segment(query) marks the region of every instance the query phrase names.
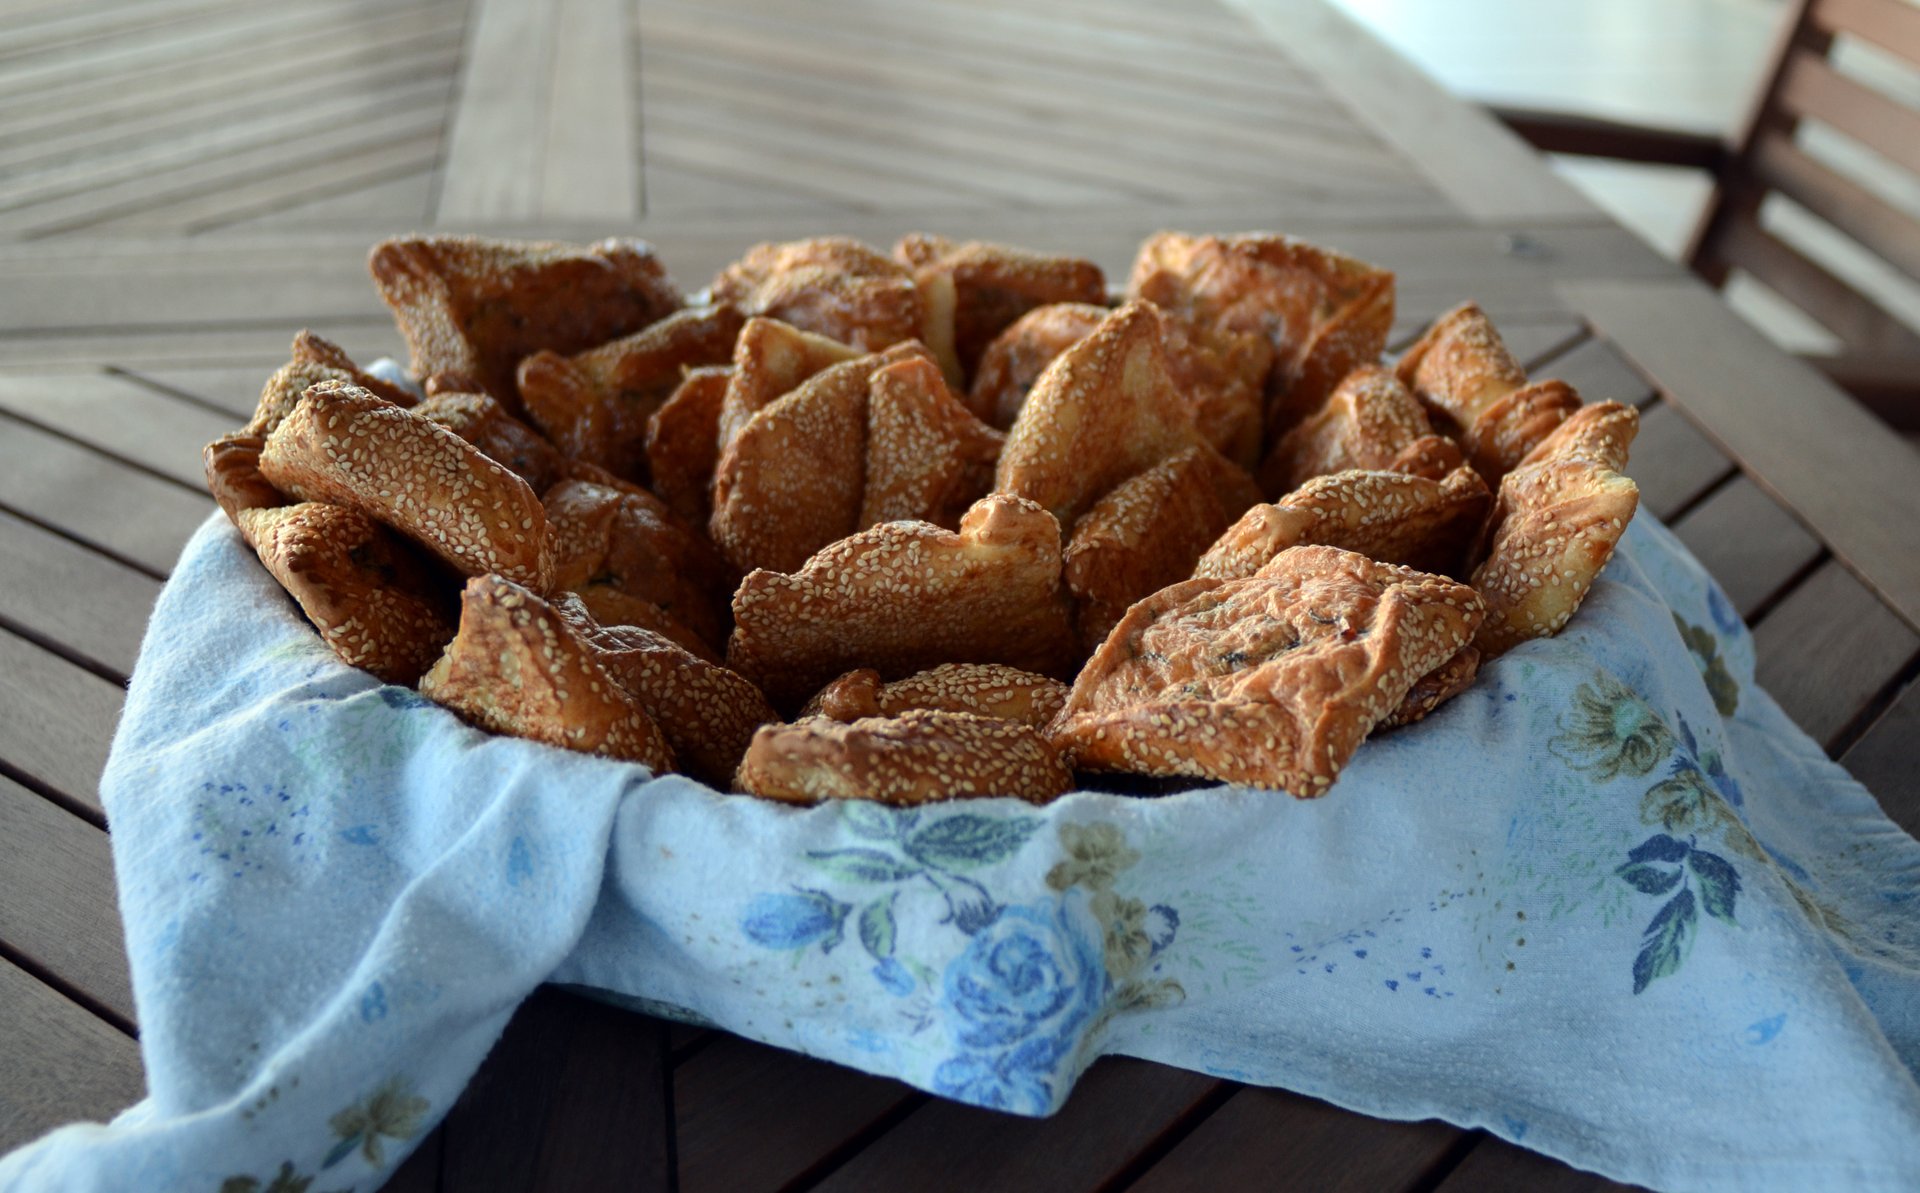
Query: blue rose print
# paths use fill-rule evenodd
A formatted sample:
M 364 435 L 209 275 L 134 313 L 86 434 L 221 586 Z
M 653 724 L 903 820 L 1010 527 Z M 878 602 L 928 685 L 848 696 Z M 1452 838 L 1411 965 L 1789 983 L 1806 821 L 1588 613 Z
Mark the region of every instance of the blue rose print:
M 829 953 L 843 938 L 845 921 L 851 909 L 850 905 L 838 901 L 821 891 L 799 888 L 795 894 L 761 894 L 749 906 L 742 922 L 742 930 L 747 937 L 763 947 L 783 949 L 801 949 L 818 942 L 823 953 Z

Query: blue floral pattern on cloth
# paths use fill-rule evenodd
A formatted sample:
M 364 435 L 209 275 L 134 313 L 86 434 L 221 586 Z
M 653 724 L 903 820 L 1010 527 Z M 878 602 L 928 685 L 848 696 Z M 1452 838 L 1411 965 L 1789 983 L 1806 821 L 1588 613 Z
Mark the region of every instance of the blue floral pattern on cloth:
M 1641 516 L 1574 619 L 1557 638 L 1522 644 L 1421 724 L 1373 736 L 1323 800 L 1224 786 L 1147 799 L 1078 791 L 1041 808 L 1006 799 L 900 810 L 851 801 L 804 809 L 719 794 L 688 780 L 476 732 L 418 697 L 337 665 L 222 521 L 196 535 L 159 601 L 104 780 L 149 1096 L 108 1127 L 62 1129 L 0 1160 L 0 1190 L 375 1188 L 457 1097 L 521 998 L 548 980 L 891 1077 L 962 1102 L 1030 1115 L 1056 1112 L 1099 1055 L 1133 1055 L 1253 1084 L 1287 1087 L 1376 1115 L 1480 1128 L 1624 1181 L 1688 1190 L 1920 1188 L 1920 849 L 1753 684 L 1753 643 L 1731 606 L 1669 533 Z

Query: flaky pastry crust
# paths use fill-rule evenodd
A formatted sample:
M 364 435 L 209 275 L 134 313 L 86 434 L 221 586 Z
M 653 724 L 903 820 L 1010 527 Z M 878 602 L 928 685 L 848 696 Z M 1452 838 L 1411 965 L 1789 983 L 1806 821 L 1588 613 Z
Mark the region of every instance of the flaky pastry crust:
M 692 369 L 664 404 L 648 418 L 645 444 L 651 487 L 679 518 L 691 525 L 705 526 L 711 514 L 711 485 L 719 454 L 719 415 L 733 370 L 728 366 Z
M 846 236 L 829 236 L 791 242 L 758 244 L 714 278 L 710 290 L 715 301 L 732 302 L 751 315 L 766 316 L 838 341 L 864 352 L 876 352 L 919 335 L 922 324 L 922 298 L 909 269 L 874 249 Z
M 923 521 L 954 530 L 965 511 L 992 487 L 994 469 L 1006 436 L 978 420 L 948 388 L 940 371 L 928 358 L 917 357 L 897 361 L 873 372 L 868 387 L 864 480 L 858 523 L 860 529 L 895 520 Z
M 814 375 L 830 367 L 865 355 L 859 350 L 825 336 L 814 334 L 770 318 L 750 318 L 735 341 L 730 378 L 723 398 L 718 427 L 718 442 L 723 450 L 757 413 L 775 400 L 795 390 Z
M 960 243 L 935 235 L 913 232 L 894 245 L 893 256 L 912 270 L 917 281 L 936 274 L 951 278 L 954 294 L 952 339 L 958 372 L 948 377 L 951 384 L 962 388 L 965 377 L 972 375 L 988 345 L 1011 324 L 1036 307 L 1060 303 L 1104 304 L 1106 291 L 1103 272 L 1091 261 L 978 241 Z
M 489 394 L 442 389 L 436 385 L 428 398 L 413 408 L 413 413 L 453 432 L 524 479 L 536 495 L 569 475 L 569 460 L 537 430 L 506 412 L 506 408 Z
M 1280 438 L 1262 465 L 1258 478 L 1264 491 L 1275 496 L 1293 491 L 1314 477 L 1350 470 L 1393 471 L 1439 479 L 1465 462 L 1459 447 L 1435 432 L 1423 405 L 1393 372 L 1377 365 L 1358 368 L 1341 382 L 1327 402 Z
M 1035 308 L 1004 330 L 983 352 L 972 379 L 967 403 L 977 417 L 1000 429 L 1013 426 L 1033 386 L 1055 358 L 1098 328 L 1111 312 L 1102 304 L 1062 303 Z
M 868 717 L 897 716 L 915 709 L 960 712 L 1021 723 L 1037 729 L 1046 727 L 1064 705 L 1069 688 L 1058 680 L 1000 664 L 950 663 L 886 684 L 877 670 L 862 668 L 843 675 L 814 695 L 801 710 L 800 717 L 823 716 L 842 722 Z
M 1478 648 L 1468 645 L 1438 667 L 1417 680 L 1400 704 L 1380 722 L 1380 728 L 1387 729 L 1414 723 L 1423 719 L 1447 701 L 1471 687 L 1478 670 L 1480 655 Z
M 555 588 L 580 592 L 599 582 L 652 603 L 716 648 L 726 638 L 724 608 L 734 573 L 701 534 L 679 522 L 660 499 L 645 491 L 570 479 L 548 490 L 544 504 L 556 538 Z
M 1446 573 L 1455 572 L 1478 533 L 1493 499 L 1485 484 L 1472 469 L 1460 467 L 1440 481 L 1393 472 L 1348 471 L 1315 478 L 1275 503 L 1253 506 L 1205 552 L 1192 574 L 1228 580 L 1249 576 L 1287 549 L 1315 543 L 1357 552 L 1379 561 Z
M 916 710 L 891 718 L 868 718 L 846 723 L 815 717 L 792 724 L 764 726 L 756 733 L 734 780 L 737 790 L 792 803 L 812 804 L 831 799 L 867 799 L 895 805 L 915 805 L 958 798 L 1010 796 L 1041 804 L 1072 789 L 1072 776 L 1057 751 L 1042 735 L 1024 724 L 958 712 Z

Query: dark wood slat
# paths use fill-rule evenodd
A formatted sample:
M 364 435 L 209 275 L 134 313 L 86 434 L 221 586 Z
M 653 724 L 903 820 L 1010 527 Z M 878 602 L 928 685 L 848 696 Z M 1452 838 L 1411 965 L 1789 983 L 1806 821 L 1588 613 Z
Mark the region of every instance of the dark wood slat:
M 1920 654 L 1920 638 L 1840 564 L 1829 560 L 1776 606 L 1755 631 L 1758 681 L 1811 737 L 1831 750 L 1875 698 Z
M 140 1098 L 146 1086 L 137 1047 L 130 1038 L 9 963 L 0 959 L 0 1154 L 75 1120 L 103 1121 Z
M 1480 1143 L 1437 1189 L 1434 1193 L 1623 1193 L 1640 1187 L 1623 1185 L 1596 1174 L 1574 1169 L 1555 1159 L 1488 1137 Z
M 1916 743 L 1920 743 L 1920 683 L 1909 683 L 1905 690 L 1840 759 L 1847 769 L 1876 796 L 1885 812 L 1910 835 L 1920 836 L 1920 765 L 1916 765 Z
M 1799 53 L 1791 59 L 1781 83 L 1780 101 L 1799 115 L 1829 124 L 1908 170 L 1920 173 L 1920 113 L 1835 70 L 1825 57 Z
M 1763 228 L 1756 218 L 1728 218 L 1719 236 L 1719 250 L 1726 260 L 1787 300 L 1847 344 L 1862 349 L 1898 351 L 1904 348 L 1920 352 L 1913 335 L 1861 292 L 1792 245 Z
M 1276 1089 L 1241 1089 L 1130 1188 L 1131 1193 L 1174 1193 L 1270 1187 L 1280 1177 L 1287 1187 L 1326 1193 L 1399 1190 L 1415 1188 L 1424 1176 L 1466 1137 L 1463 1131 L 1434 1120 L 1410 1123 L 1369 1118 L 1302 1095 Z
M 12 633 L 0 631 L 0 710 L 0 762 L 96 811 L 99 807 L 98 782 L 124 699 L 124 690 Z
M 0 942 L 60 982 L 119 1017 L 123 1026 L 132 1024 L 135 1014 L 106 833 L 4 777 L 0 777 Z
M 1215 1078 L 1127 1058 L 1106 1057 L 1085 1073 L 1063 1109 L 1055 1117 L 1038 1121 L 936 1099 L 923 1106 L 816 1187 L 823 1191 L 913 1188 L 921 1193 L 967 1193 L 986 1188 L 1047 1189 L 1056 1193 L 1099 1189 L 1128 1169 L 1135 1158 L 1153 1151 L 1157 1140 L 1202 1108 L 1221 1083 Z
M 206 443 L 234 428 L 226 417 L 106 372 L 44 375 L 0 374 L 0 407 L 45 428 L 89 444 L 105 452 L 176 480 L 193 490 L 205 488 L 200 452 Z
M 1920 221 L 1806 153 L 1787 136 L 1766 134 L 1752 150 L 1751 165 L 1763 180 L 1870 249 L 1910 277 L 1920 278 Z
M 444 1125 L 428 1133 L 409 1156 L 394 1171 L 386 1184 L 381 1187 L 383 1193 L 437 1193 L 441 1186 L 440 1178 L 445 1136 Z
M 1540 152 L 1592 156 L 1650 164 L 1678 166 L 1717 171 L 1728 154 L 1724 142 L 1714 134 L 1622 122 L 1578 113 L 1495 104 L 1489 109 L 1495 117 Z
M 144 473 L 54 435 L 0 415 L 0 506 L 133 562 L 157 575 L 166 574 L 188 537 L 214 507 L 210 497 L 197 496 L 177 484 Z
M 545 986 L 524 1003 L 446 1120 L 440 1187 L 447 1193 L 498 1189 L 636 1193 L 672 1189 L 672 1135 L 663 1032 L 659 1021 Z
M 1530 372 L 1543 368 L 1584 341 L 1589 334 L 1583 320 L 1575 316 L 1564 316 L 1558 321 L 1536 324 L 1522 324 L 1501 328 L 1501 334 L 1510 351 Z
M 1573 386 L 1587 402 L 1617 401 L 1638 407 L 1646 405 L 1656 396 L 1653 386 L 1622 357 L 1617 349 L 1603 339 L 1588 340 L 1534 372 L 1535 379 L 1557 378 Z
M 161 585 L 149 576 L 6 513 L 0 511 L 0 621 L 55 645 L 63 652 L 110 671 L 123 680 L 132 670 L 146 622 Z
M 850 1147 L 890 1116 L 924 1098 L 905 1084 L 722 1034 L 679 1066 L 673 1077 L 680 1193 L 745 1193 L 788 1188 L 822 1167 L 837 1151 Z
M 1734 463 L 1682 416 L 1666 403 L 1657 403 L 1642 413 L 1639 432 L 1632 446 L 1628 470 L 1640 488 L 1642 507 L 1666 521 L 1734 472 Z
M 1748 618 L 1819 559 L 1822 545 L 1777 503 L 1743 476 L 1735 476 L 1674 523 L 1673 530 L 1721 585 L 1742 617 Z
M 1912 62 L 1920 60 L 1920 11 L 1901 0 L 1821 0 L 1812 10 L 1815 23 L 1834 33 L 1852 33 L 1876 44 Z
M 1698 282 L 1638 283 L 1597 281 L 1562 284 L 1570 305 L 1593 319 L 1640 369 L 1758 483 L 1790 509 L 1910 627 L 1920 627 L 1920 455 L 1806 365 L 1783 356 Z

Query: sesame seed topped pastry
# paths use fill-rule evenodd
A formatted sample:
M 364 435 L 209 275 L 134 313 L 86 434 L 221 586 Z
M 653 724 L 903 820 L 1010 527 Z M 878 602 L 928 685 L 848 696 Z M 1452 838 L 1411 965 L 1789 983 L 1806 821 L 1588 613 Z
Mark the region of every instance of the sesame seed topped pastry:
M 909 268 L 851 237 L 829 236 L 791 242 L 758 244 L 714 278 L 710 289 L 714 301 L 735 303 L 748 314 L 766 316 L 847 344 L 863 352 L 876 352 L 921 334 L 922 300 Z
M 429 380 L 429 397 L 413 408 L 413 413 L 459 435 L 489 457 L 521 476 L 536 493 L 541 493 L 569 474 L 569 460 L 537 430 L 506 412 L 505 408 L 489 394 L 444 389 L 443 374 Z
M 555 611 L 595 650 L 598 661 L 653 719 L 671 748 L 678 765 L 691 777 L 723 789 L 729 782 L 757 727 L 779 719 L 758 688 L 742 677 L 649 630 L 632 626 L 598 625 L 578 598 L 563 595 L 553 602 Z
M 1159 589 L 1188 578 L 1204 552 L 1242 513 L 1261 499 L 1257 488 L 1246 473 L 1211 448 L 1201 444 L 1174 456 L 1125 481 L 1100 499 L 1075 525 L 1064 554 L 1064 579 L 1075 600 L 1077 628 L 1082 649 L 1091 653 L 1131 604 Z
M 1149 304 L 1133 303 L 1112 312 L 1096 330 L 1056 357 L 1032 388 L 1001 454 L 994 487 L 1035 501 L 1067 527 L 1111 488 L 1157 462 L 1203 442 L 1183 397 L 1169 374 L 1160 312 Z
M 1038 505 L 1007 494 L 991 494 L 969 510 L 956 532 L 917 522 L 886 522 L 829 545 L 792 575 L 759 569 L 744 578 L 733 598 L 735 628 L 726 653 L 730 667 L 761 684 L 777 707 L 792 708 L 834 677 L 854 667 L 869 666 L 890 677 L 901 677 L 944 662 L 998 662 L 1056 677 L 1069 672 L 1074 659 L 1069 602 L 1060 581 L 1061 551 L 1058 523 Z
M 718 665 L 722 661 L 715 649 L 687 626 L 650 601 L 633 595 L 605 582 L 595 582 L 568 591 L 567 595 L 577 600 L 597 625 L 609 629 L 628 627 L 643 629 L 667 639 L 704 661 Z
M 1323 795 L 1370 730 L 1402 702 L 1415 683 L 1469 643 L 1483 615 L 1480 597 L 1464 585 L 1324 546 L 1285 551 L 1254 577 L 1242 580 L 1194 579 L 1162 590 L 1133 606 L 1083 670 L 1049 734 L 1079 768 L 1156 775 L 1187 775 L 1285 790 L 1301 798 Z
M 1489 614 L 1474 643 L 1490 661 L 1525 640 L 1553 635 L 1567 622 L 1606 563 L 1638 506 L 1638 486 L 1623 473 L 1639 419 L 1634 408 L 1610 402 L 1582 408 L 1545 439 L 1502 481 L 1492 517 L 1493 528 L 1489 553 L 1471 580 L 1486 598 Z
M 1367 365 L 1349 374 L 1321 407 L 1282 436 L 1263 463 L 1258 478 L 1264 491 L 1275 496 L 1293 491 L 1312 478 L 1352 469 L 1401 472 L 1437 480 L 1465 462 L 1460 449 L 1451 441 L 1435 433 L 1424 406 L 1390 369 Z
M 941 236 L 913 232 L 895 244 L 893 257 L 913 269 L 916 279 L 938 274 L 951 278 L 953 289 L 953 370 L 944 359 L 941 365 L 953 387 L 964 388 L 964 378 L 973 374 L 989 344 L 1009 326 L 1035 307 L 1059 303 L 1103 304 L 1106 297 L 1105 279 L 1099 267 L 1090 261 L 976 241 L 957 243 Z
M 1279 234 L 1253 233 L 1223 237 L 1161 232 L 1143 243 L 1129 279 L 1128 297 L 1148 300 L 1204 325 L 1263 335 L 1273 347 L 1274 361 L 1268 380 L 1267 434 L 1274 437 L 1317 408 L 1352 369 L 1378 360 L 1392 325 L 1394 305 L 1394 274 L 1346 255 Z
M 1273 352 L 1268 340 L 1257 334 L 1197 323 L 1164 311 L 1162 317 L 1169 371 L 1176 388 L 1184 395 L 1199 433 L 1222 454 L 1244 469 L 1252 469 L 1260 458 L 1264 442 L 1264 384 L 1272 366 Z
M 302 330 L 293 339 L 289 362 L 273 373 L 263 385 L 254 415 L 244 430 L 265 438 L 291 410 L 307 389 L 325 380 L 351 383 L 396 406 L 409 407 L 415 404 L 415 395 L 404 389 L 362 372 L 340 347 L 310 331 Z
M 417 542 L 464 575 L 495 572 L 544 592 L 553 577 L 553 541 L 541 503 L 523 479 L 446 428 L 387 402 L 356 385 L 329 380 L 310 388 L 267 438 L 259 459 L 259 471 L 274 487 L 299 500 L 324 501 L 361 510 Z
M 1315 478 L 1276 503 L 1253 506 L 1204 553 L 1192 573 L 1198 577 L 1233 579 L 1248 577 L 1288 548 L 1317 543 L 1357 552 L 1376 560 L 1447 573 L 1457 570 L 1483 524 L 1492 499 L 1486 485 L 1471 468 L 1460 467 L 1440 481 L 1400 473 L 1353 470 Z
M 502 241 L 473 237 L 442 236 L 388 240 L 374 247 L 368 264 L 376 286 L 411 349 L 413 374 L 423 377 L 443 371 L 466 374 L 518 414 L 515 369 L 522 359 L 543 349 L 563 354 L 576 353 L 640 329 L 680 308 L 682 297 L 649 244 L 635 239 L 606 239 L 584 248 L 555 242 Z
M 674 753 L 649 715 L 600 662 L 597 651 L 554 607 L 531 591 L 495 574 L 470 578 L 462 595 L 459 631 L 417 686 L 421 693 L 481 728 L 572 750 L 641 763 L 659 774 L 674 769 Z
M 1064 705 L 1069 688 L 1060 681 L 1000 664 L 953 663 L 941 665 L 891 683 L 883 682 L 878 672 L 868 667 L 846 673 L 815 694 L 801 710 L 800 717 L 823 716 L 842 722 L 866 717 L 895 716 L 917 709 L 963 712 L 1045 728 Z
M 1006 436 L 978 420 L 948 388 L 938 367 L 923 357 L 897 361 L 872 373 L 869 383 L 863 493 L 858 523 L 861 530 L 885 521 L 914 520 L 954 529 L 967 508 L 992 488 L 994 469 Z
M 601 583 L 652 603 L 716 648 L 726 638 L 724 607 L 735 574 L 701 534 L 677 520 L 660 499 L 643 490 L 569 479 L 546 492 L 545 507 L 556 536 L 555 588 L 580 591 Z
M 412 685 L 433 662 L 455 631 L 453 603 L 428 565 L 405 544 L 364 513 L 336 505 L 304 502 L 272 508 L 246 508 L 234 516 L 243 538 L 254 548 L 263 565 L 294 599 L 331 649 L 348 665 L 363 668 L 387 683 Z
M 719 455 L 718 436 L 720 411 L 733 370 L 729 365 L 691 369 L 669 399 L 648 418 L 645 446 L 651 487 L 678 517 L 692 525 L 705 526 L 711 514 L 711 483 Z
M 625 479 L 643 481 L 648 475 L 645 447 L 648 420 L 681 384 L 686 369 L 727 363 L 744 320 L 737 308 L 724 304 L 679 311 L 632 334 L 569 357 L 543 350 L 520 362 L 517 375 L 520 396 L 530 420 L 570 457 L 598 465 Z
M 714 476 L 710 534 L 725 556 L 742 571 L 761 567 L 784 571 L 796 568 L 818 549 L 857 530 L 865 488 L 869 382 L 875 373 L 893 363 L 927 355 L 915 341 L 824 368 L 789 393 L 761 408 L 723 448 Z
M 1417 680 L 1401 703 L 1380 722 L 1380 728 L 1395 728 L 1422 720 L 1441 705 L 1471 687 L 1477 673 L 1481 656 L 1477 648 L 1470 645 L 1465 647 L 1438 667 Z
M 264 446 L 264 436 L 244 431 L 230 433 L 208 444 L 203 450 L 203 464 L 209 490 L 222 510 L 238 525 L 240 512 L 247 509 L 268 508 L 287 504 L 288 499 L 259 473 L 259 455 Z
M 792 724 L 763 726 L 754 736 L 733 783 L 738 790 L 787 802 L 811 804 L 830 799 L 864 799 L 904 806 L 968 797 L 1010 796 L 1041 804 L 1071 789 L 1073 777 L 1055 748 L 1038 732 L 1023 724 L 960 712 L 917 710 L 888 718 L 868 718 L 845 723 L 814 716 Z
M 1111 313 L 1105 306 L 1082 303 L 1059 303 L 1033 309 L 1004 330 L 984 351 L 973 376 L 968 405 L 979 418 L 1002 430 L 1012 427 L 1033 386 L 1055 358 L 1098 328 Z
M 866 355 L 861 350 L 771 318 L 749 318 L 736 340 L 731 361 L 733 369 L 724 396 L 718 424 L 718 443 L 723 450 L 757 412 L 827 368 Z

